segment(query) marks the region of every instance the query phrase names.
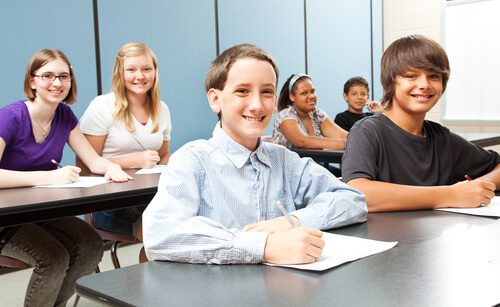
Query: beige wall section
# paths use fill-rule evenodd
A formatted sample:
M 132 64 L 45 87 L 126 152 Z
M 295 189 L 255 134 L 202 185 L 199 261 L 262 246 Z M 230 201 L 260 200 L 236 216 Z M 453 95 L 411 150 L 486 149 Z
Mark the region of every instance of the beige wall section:
M 444 23 L 443 18 L 444 14 L 445 0 L 383 0 L 383 14 L 384 18 L 383 22 L 384 34 L 384 48 L 386 48 L 395 40 L 403 36 L 413 34 L 421 34 L 432 38 L 443 44 L 443 29 Z M 474 126 L 470 125 L 464 126 L 446 124 L 452 131 L 461 132 L 496 132 L 500 133 L 500 127 L 496 126 Z M 442 106 L 440 101 L 427 115 L 426 119 L 441 123 L 442 115 Z M 495 146 L 490 148 L 500 152 L 500 146 Z

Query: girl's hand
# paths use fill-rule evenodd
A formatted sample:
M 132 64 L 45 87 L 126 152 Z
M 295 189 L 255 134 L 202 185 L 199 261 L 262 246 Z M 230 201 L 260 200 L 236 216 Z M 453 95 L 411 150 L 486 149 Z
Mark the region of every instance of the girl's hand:
M 49 172 L 48 180 L 47 184 L 63 184 L 72 183 L 78 181 L 81 170 L 79 167 L 73 166 L 66 166 L 61 168 L 60 168 Z
M 114 163 L 110 163 L 104 175 L 107 180 L 111 180 L 115 182 L 127 182 L 128 180 L 132 180 L 133 178 L 123 171 L 119 165 Z
M 160 160 L 160 157 L 157 151 L 146 150 L 138 154 L 138 157 L 140 161 L 139 164 L 140 164 L 142 168 L 151 168 L 155 166 Z

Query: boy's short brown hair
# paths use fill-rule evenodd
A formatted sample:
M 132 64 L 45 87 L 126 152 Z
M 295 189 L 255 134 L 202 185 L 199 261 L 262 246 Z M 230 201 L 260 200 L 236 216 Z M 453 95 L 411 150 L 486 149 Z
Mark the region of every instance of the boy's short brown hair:
M 398 39 L 392 43 L 383 54 L 381 62 L 381 81 L 384 92 L 381 102 L 384 108 L 390 107 L 395 93 L 396 76 L 402 76 L 407 69 L 414 68 L 423 69 L 441 74 L 442 79 L 443 91 L 444 93 L 449 78 L 450 70 L 449 60 L 445 51 L 438 43 L 431 39 L 421 35 L 411 35 Z
M 238 59 L 247 58 L 251 58 L 262 61 L 268 62 L 272 66 L 276 76 L 276 82 L 278 82 L 279 72 L 278 67 L 274 59 L 265 51 L 259 47 L 249 44 L 238 44 L 226 50 L 213 60 L 207 74 L 205 82 L 205 89 L 207 92 L 212 88 L 222 90 L 224 87 L 227 80 L 228 73 L 233 63 L 235 63 Z
M 369 86 L 368 82 L 362 77 L 358 76 L 357 77 L 353 77 L 347 80 L 345 84 L 344 85 L 343 91 L 346 96 L 351 88 L 351 87 L 358 86 L 364 86 L 369 93 Z
M 68 95 L 64 99 L 65 104 L 71 104 L 75 102 L 77 97 L 77 85 L 73 70 L 69 60 L 63 52 L 57 49 L 42 49 L 35 53 L 31 58 L 29 62 L 25 73 L 24 84 L 24 93 L 26 97 L 32 100 L 36 98 L 36 90 L 32 89 L 30 83 L 31 80 L 34 76 L 36 71 L 49 62 L 58 59 L 60 59 L 67 64 L 69 68 L 69 72 L 72 78 L 71 81 L 71 87 Z

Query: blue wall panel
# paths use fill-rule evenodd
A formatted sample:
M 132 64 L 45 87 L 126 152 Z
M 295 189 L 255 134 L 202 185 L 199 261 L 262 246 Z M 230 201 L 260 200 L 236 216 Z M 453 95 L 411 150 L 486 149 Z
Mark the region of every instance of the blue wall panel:
M 216 56 L 215 35 L 215 13 L 213 0 L 147 0 L 139 2 L 130 0 L 106 0 L 98 2 L 100 33 L 100 45 L 101 53 L 103 92 L 109 92 L 111 88 L 111 79 L 115 56 L 120 47 L 128 41 L 143 41 L 151 47 L 159 59 L 159 70 L 162 100 L 166 102 L 170 109 L 173 127 L 171 145 L 171 150 L 175 150 L 190 140 L 209 137 L 217 119 L 216 115 L 212 113 L 209 107 L 203 85 L 206 73 L 211 61 Z
M 305 72 L 305 49 L 303 0 L 297 0 L 281 1 L 277 0 L 218 0 L 220 52 L 236 44 L 243 43 L 257 44 L 271 54 L 277 62 L 280 70 L 280 75 L 278 89 L 278 94 L 284 81 L 293 73 Z M 266 134 L 271 134 L 272 122 L 268 128 Z
M 95 62 L 94 33 L 92 7 L 92 1 L 76 1 L 54 0 L 41 1 L 35 0 L 0 1 L 0 57 L 5 78 L 0 82 L 0 107 L 25 98 L 23 94 L 23 86 L 25 70 L 30 57 L 37 51 L 44 48 L 57 48 L 62 50 L 70 59 L 76 76 L 78 88 L 78 101 L 71 106 L 76 115 L 80 116 L 86 108 L 88 101 L 95 96 L 97 92 Z M 63 164 L 74 164 L 74 155 L 70 148 L 66 148 L 63 158 Z
M 245 42 L 260 45 L 274 56 L 280 68 L 279 90 L 289 74 L 306 71 L 306 28 L 307 32 L 307 68 L 317 87 L 319 96 L 319 106 L 332 116 L 347 108 L 341 96 L 343 83 L 351 76 L 362 75 L 368 79 L 374 91 L 373 99 L 380 99 L 382 92 L 379 82 L 380 60 L 382 52 L 382 0 L 288 0 L 218 0 L 219 51 L 236 44 Z M 162 99 L 170 106 L 173 127 L 172 151 L 193 139 L 209 137 L 217 118 L 209 109 L 203 86 L 205 75 L 211 61 L 216 55 L 216 35 L 215 0 L 146 0 L 139 3 L 131 0 L 98 0 L 102 88 L 104 93 L 110 92 L 112 70 L 116 53 L 123 44 L 129 41 L 145 41 L 158 55 Z M 0 2 L 0 54 L 6 77 L 0 84 L 0 107 L 19 99 L 23 99 L 23 77 L 27 62 L 33 53 L 42 48 L 58 48 L 63 50 L 71 60 L 77 79 L 79 90 L 78 102 L 72 106 L 77 116 L 81 116 L 88 104 L 97 94 L 96 65 L 92 0 L 65 1 L 61 0 L 18 0 Z M 74 163 L 74 154 L 66 149 L 63 164 Z M 307 28 L 303 18 L 307 16 Z M 303 8 L 306 1 L 306 16 Z
M 371 53 L 370 6 L 367 0 L 315 0 L 307 2 L 308 69 L 308 71 L 316 86 L 318 95 L 318 106 L 333 118 L 338 113 L 347 109 L 347 105 L 342 96 L 344 83 L 352 76 L 363 76 L 371 84 Z
M 218 0 L 219 14 L 219 28 L 220 52 L 236 44 L 243 43 L 251 43 L 260 46 L 272 55 L 278 63 L 280 71 L 280 87 L 291 73 L 305 72 L 304 21 L 303 0 L 282 1 L 278 0 L 256 0 L 252 1 L 242 0 Z M 287 14 L 281 14 L 284 10 Z

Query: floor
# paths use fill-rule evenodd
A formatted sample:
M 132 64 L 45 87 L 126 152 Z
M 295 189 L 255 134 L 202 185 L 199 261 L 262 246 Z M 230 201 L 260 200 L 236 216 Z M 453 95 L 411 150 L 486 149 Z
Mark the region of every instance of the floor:
M 29 279 L 31 275 L 32 269 L 26 269 L 0 275 L 0 306 L 11 307 L 23 306 L 25 292 Z M 138 262 L 138 253 L 143 244 L 136 244 L 119 247 L 118 250 L 118 255 L 121 266 L 123 267 L 139 263 Z M 104 254 L 102 262 L 99 265 L 101 271 L 105 271 L 113 269 L 113 267 L 109 250 L 106 250 Z M 82 298 L 81 298 L 77 306 L 81 307 L 100 306 L 99 303 Z M 67 304 L 67 306 L 73 306 L 76 295 L 74 295 Z

